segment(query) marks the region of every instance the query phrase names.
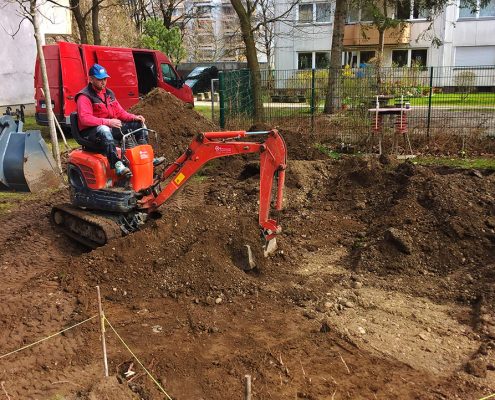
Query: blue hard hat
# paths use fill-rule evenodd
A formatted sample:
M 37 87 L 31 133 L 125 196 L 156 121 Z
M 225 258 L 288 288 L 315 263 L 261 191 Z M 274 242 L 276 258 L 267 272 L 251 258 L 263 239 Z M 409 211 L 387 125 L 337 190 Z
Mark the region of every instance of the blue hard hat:
M 94 64 L 90 69 L 89 72 L 89 76 L 93 76 L 98 79 L 110 78 L 108 77 L 110 77 L 104 67 L 98 64 Z

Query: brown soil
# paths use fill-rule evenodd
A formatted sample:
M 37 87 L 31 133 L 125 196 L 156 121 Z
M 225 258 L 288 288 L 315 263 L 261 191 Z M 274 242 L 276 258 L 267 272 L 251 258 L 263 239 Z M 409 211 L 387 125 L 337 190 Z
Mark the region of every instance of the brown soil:
M 156 88 L 150 92 L 137 104 L 130 109 L 130 112 L 145 116 L 147 127 L 156 131 L 158 136 L 150 135 L 151 143 L 156 146 L 156 150 L 160 155 L 164 155 L 169 160 L 173 160 L 183 153 L 195 135 L 201 132 L 219 130 L 212 121 L 207 119 L 195 111 L 187 107 L 185 103 L 175 97 L 162 89 Z
M 267 260 L 260 255 L 257 215 L 258 164 L 251 158 L 214 163 L 200 179 L 192 180 L 172 201 L 163 206 L 163 216 L 139 232 L 89 252 L 57 233 L 48 221 L 51 205 L 68 200 L 66 191 L 28 197 L 8 213 L 0 214 L 0 266 L 3 280 L 0 295 L 0 345 L 4 354 L 97 314 L 96 284 L 102 289 L 104 313 L 116 331 L 172 399 L 242 399 L 244 374 L 253 376 L 253 399 L 477 399 L 495 393 L 495 173 L 423 167 L 387 159 L 348 157 L 335 162 L 313 151 L 317 138 L 281 129 L 290 149 L 284 210 L 276 214 L 284 230 L 278 239 L 279 251 Z M 13 399 L 167 399 L 134 359 L 109 326 L 107 332 L 110 378 L 104 379 L 97 317 L 90 321 L 38 345 L 0 359 L 3 396 Z M 149 127 L 160 131 L 160 150 L 175 158 L 195 133 L 216 128 L 160 91 L 153 93 L 133 110 L 146 116 Z M 244 272 L 246 243 L 254 249 L 258 268 Z

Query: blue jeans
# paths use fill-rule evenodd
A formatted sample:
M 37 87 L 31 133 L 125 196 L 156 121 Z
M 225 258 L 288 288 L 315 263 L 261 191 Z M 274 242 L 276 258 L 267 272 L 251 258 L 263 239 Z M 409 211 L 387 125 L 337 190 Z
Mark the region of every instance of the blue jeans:
M 122 139 L 121 131 L 125 134 L 126 132 L 135 130 L 143 126 L 141 122 L 137 121 L 131 122 L 124 122 L 120 130 L 117 128 L 111 128 L 105 125 L 101 125 L 86 129 L 80 133 L 89 140 L 97 144 L 101 145 L 103 153 L 107 156 L 110 166 L 113 170 L 115 168 L 115 164 L 119 159 L 116 148 L 115 142 Z M 134 134 L 133 134 L 138 144 L 145 144 L 148 142 L 147 131 L 140 131 Z

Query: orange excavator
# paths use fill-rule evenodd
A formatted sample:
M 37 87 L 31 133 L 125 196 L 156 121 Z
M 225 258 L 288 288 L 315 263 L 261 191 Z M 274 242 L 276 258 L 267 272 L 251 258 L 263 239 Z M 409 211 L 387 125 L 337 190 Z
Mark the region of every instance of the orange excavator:
M 106 156 L 102 154 L 99 145 L 86 139 L 80 135 L 77 123 L 77 113 L 72 113 L 71 118 L 72 135 L 83 148 L 70 152 L 67 169 L 71 203 L 54 206 L 51 213 L 52 222 L 68 235 L 87 247 L 94 248 L 104 245 L 114 239 L 138 230 L 144 226 L 149 218 L 157 214 L 160 207 L 209 161 L 216 158 L 259 152 L 260 158 L 259 222 L 266 255 L 276 248 L 276 235 L 282 230 L 276 221 L 269 216 L 274 192 L 275 209 L 280 210 L 282 206 L 283 191 L 287 161 L 287 151 L 285 142 L 277 130 L 253 132 L 236 131 L 207 132 L 196 135 L 185 152 L 158 175 L 153 164 L 154 153 L 152 145 L 136 145 L 133 134 L 137 131 L 124 133 L 118 153 L 124 163 L 131 171 L 131 177 L 118 177 L 110 167 Z M 152 131 L 144 127 L 139 129 Z

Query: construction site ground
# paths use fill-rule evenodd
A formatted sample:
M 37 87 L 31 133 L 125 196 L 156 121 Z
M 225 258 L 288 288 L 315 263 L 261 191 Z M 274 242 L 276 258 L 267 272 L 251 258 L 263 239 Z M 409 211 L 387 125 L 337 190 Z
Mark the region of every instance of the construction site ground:
M 67 188 L 36 194 L 0 198 L 0 231 L 0 399 L 101 400 L 144 399 L 244 399 L 244 375 L 252 375 L 252 399 L 482 399 L 495 393 L 495 174 L 491 171 L 421 166 L 391 158 L 347 155 L 335 161 L 316 149 L 315 143 L 325 143 L 325 137 L 282 130 L 289 152 L 284 209 L 275 215 L 283 228 L 274 257 L 262 257 L 257 220 L 259 165 L 256 157 L 224 158 L 210 164 L 179 193 L 145 229 L 90 252 L 55 230 L 48 219 L 52 205 L 69 201 Z M 133 109 L 147 117 L 148 126 L 158 131 L 158 138 L 152 138 L 156 148 L 170 160 L 179 155 L 197 132 L 215 129 L 214 125 L 165 93 L 156 90 Z M 110 378 L 104 378 L 99 322 L 97 317 L 29 348 L 1 356 L 98 315 L 96 286 L 101 287 L 103 308 L 110 325 L 106 332 Z M 246 244 L 254 250 L 257 268 L 246 272 Z M 147 376 L 139 362 L 145 366 L 156 381 Z

